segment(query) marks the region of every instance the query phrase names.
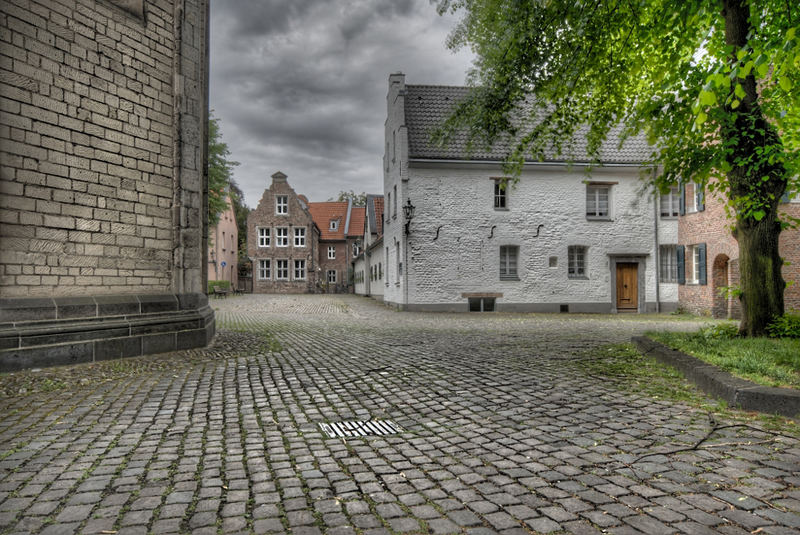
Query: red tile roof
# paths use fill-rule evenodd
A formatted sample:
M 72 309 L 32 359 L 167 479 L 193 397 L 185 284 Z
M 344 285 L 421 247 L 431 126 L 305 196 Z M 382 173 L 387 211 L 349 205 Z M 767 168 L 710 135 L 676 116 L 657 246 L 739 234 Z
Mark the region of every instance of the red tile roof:
M 313 220 L 320 230 L 320 240 L 345 240 L 344 232 L 346 221 L 348 202 L 312 202 L 307 204 Z M 331 220 L 338 220 L 338 225 L 336 230 L 331 230 L 330 225 Z
M 366 206 L 354 206 L 351 210 L 350 220 L 348 230 L 348 237 L 362 237 L 364 234 L 364 230 L 366 215 Z

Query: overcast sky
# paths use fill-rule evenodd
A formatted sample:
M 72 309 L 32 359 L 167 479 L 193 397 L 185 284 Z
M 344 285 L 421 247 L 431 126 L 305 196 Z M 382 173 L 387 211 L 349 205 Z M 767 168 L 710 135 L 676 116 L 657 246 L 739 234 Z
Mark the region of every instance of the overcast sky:
M 405 72 L 407 83 L 462 85 L 472 57 L 468 50 L 453 54 L 444 43 L 455 21 L 452 17 L 440 17 L 428 0 L 211 0 L 211 41 L 210 106 L 221 123 L 222 137 L 232 151 L 231 159 L 241 163 L 233 172 L 249 207 L 255 208 L 274 171 L 283 171 L 298 194 L 304 194 L 312 201 L 323 201 L 343 191 L 382 193 L 382 158 L 388 75 L 394 72 Z

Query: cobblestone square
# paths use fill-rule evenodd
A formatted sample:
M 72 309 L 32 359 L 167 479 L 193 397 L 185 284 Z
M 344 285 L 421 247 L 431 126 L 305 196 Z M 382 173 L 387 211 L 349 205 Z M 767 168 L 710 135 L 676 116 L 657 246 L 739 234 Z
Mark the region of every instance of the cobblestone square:
M 590 376 L 574 363 L 587 350 L 659 328 L 694 329 L 697 323 L 656 316 L 620 316 L 400 313 L 358 296 L 281 296 L 249 295 L 214 300 L 219 332 L 210 348 L 63 369 L 69 385 L 49 391 L 26 392 L 0 399 L 0 529 L 4 533 L 70 534 L 207 533 L 381 534 L 402 533 L 501 533 L 800 534 L 800 437 L 724 421 L 710 422 L 708 413 L 694 406 L 651 397 L 627 389 L 624 378 Z M 328 438 L 319 423 L 389 419 L 404 429 L 400 434 L 355 438 Z M 0 378 L 0 385 L 28 376 L 53 372 L 25 371 Z M 702 448 L 689 449 L 715 425 L 717 430 Z

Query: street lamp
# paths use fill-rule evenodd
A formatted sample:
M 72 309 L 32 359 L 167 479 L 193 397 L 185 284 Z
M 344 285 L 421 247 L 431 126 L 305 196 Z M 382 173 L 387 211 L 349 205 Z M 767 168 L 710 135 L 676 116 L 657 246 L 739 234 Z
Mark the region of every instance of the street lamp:
M 415 206 L 411 204 L 410 198 L 408 198 L 406 203 L 403 207 L 403 211 L 405 222 L 405 234 L 409 236 L 410 230 L 410 223 L 414 216 Z

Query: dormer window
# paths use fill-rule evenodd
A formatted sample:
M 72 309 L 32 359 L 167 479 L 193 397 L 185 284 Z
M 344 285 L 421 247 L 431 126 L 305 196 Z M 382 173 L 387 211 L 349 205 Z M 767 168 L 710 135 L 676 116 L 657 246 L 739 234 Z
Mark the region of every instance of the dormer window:
M 339 220 L 333 219 L 331 220 L 330 221 L 329 230 L 334 231 L 338 230 L 339 222 Z

